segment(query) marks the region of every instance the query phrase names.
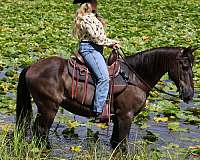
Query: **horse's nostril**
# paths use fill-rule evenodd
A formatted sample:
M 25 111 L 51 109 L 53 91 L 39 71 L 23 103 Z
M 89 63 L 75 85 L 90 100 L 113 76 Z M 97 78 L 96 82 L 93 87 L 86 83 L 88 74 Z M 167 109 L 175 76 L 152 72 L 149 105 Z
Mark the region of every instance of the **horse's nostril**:
M 192 100 L 192 96 L 186 96 L 188 97 L 184 97 L 183 101 L 187 103 Z

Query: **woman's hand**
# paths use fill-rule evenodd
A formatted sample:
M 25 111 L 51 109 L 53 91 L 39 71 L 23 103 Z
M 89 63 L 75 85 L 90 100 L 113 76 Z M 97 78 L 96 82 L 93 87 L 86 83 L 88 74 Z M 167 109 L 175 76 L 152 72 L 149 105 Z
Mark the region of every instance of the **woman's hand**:
M 121 45 L 119 43 L 115 43 L 112 47 L 113 49 L 117 49 L 121 48 Z

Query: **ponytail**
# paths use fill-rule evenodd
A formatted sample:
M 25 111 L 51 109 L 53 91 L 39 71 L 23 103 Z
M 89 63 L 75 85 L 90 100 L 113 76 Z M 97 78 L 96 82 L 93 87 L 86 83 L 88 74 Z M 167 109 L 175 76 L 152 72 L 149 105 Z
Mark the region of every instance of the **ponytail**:
M 76 17 L 74 23 L 73 31 L 73 35 L 77 38 L 81 38 L 81 31 L 80 33 L 81 27 L 81 23 L 83 16 L 88 15 L 86 14 L 92 13 L 92 7 L 90 3 L 83 3 L 83 5 L 82 3 L 80 7 L 76 12 Z

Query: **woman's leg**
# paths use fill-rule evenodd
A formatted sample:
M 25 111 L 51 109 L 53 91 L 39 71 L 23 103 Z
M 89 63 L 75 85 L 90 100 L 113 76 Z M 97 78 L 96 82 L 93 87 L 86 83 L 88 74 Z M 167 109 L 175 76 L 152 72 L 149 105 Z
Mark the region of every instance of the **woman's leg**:
M 91 73 L 94 74 L 96 85 L 95 95 L 94 100 L 94 111 L 101 113 L 105 104 L 106 99 L 108 94 L 109 86 L 109 75 L 108 71 L 107 66 L 103 57 L 100 52 L 99 52 L 92 48 L 85 45 L 85 47 L 80 47 L 81 54 L 83 57 Z M 85 48 L 87 49 L 82 49 Z

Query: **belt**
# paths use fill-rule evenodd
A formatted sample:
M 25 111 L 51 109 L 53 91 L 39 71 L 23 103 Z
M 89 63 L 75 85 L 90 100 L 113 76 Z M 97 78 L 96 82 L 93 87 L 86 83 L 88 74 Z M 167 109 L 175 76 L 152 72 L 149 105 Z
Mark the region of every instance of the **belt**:
M 96 50 L 101 53 L 103 53 L 103 45 L 99 45 L 91 41 L 83 40 L 79 43 L 88 43 Z

